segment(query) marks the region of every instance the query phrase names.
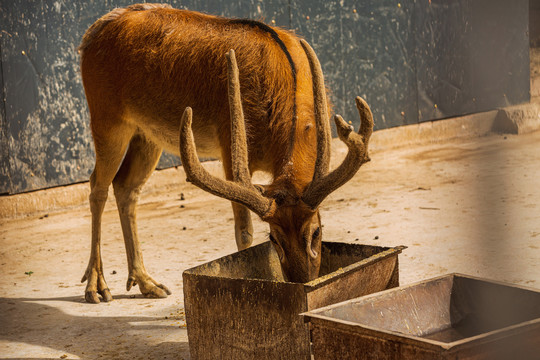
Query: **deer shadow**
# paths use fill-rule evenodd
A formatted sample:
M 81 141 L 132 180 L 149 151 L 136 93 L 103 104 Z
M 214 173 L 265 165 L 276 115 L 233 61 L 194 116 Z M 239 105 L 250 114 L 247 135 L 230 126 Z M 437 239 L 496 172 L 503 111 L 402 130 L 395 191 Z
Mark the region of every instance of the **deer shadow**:
M 81 302 L 81 297 L 40 298 L 0 298 L 0 341 L 8 352 L 23 359 L 45 359 L 42 355 L 43 347 L 51 349 L 47 356 L 56 359 L 68 353 L 67 359 L 74 355 L 82 359 L 112 358 L 117 359 L 190 359 L 188 343 L 179 338 L 186 339 L 185 333 L 186 329 L 165 322 L 164 317 L 140 316 L 100 316 L 98 307 L 94 314 L 86 310 L 84 316 L 68 314 L 58 307 L 58 301 Z M 85 303 L 84 306 L 96 306 Z M 54 358 L 55 353 L 61 354 Z M 180 341 L 173 341 L 176 337 Z M 163 339 L 172 339 L 164 342 Z M 0 359 L 4 359 L 1 354 Z

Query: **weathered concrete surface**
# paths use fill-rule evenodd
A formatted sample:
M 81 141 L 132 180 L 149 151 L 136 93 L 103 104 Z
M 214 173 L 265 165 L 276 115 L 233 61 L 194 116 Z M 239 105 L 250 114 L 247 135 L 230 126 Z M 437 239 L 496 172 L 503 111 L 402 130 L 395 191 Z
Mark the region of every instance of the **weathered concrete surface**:
M 35 215 L 43 215 L 49 213 L 76 207 L 88 203 L 88 197 L 90 193 L 90 186 L 88 182 L 82 183 L 15 195 L 0 196 L 0 219 L 7 218 L 18 218 Z M 164 170 L 155 171 L 145 186 L 144 191 L 146 195 L 152 194 L 170 189 L 184 183 L 186 177 L 182 167 L 175 167 Z M 205 167 L 213 174 L 218 175 L 222 175 L 222 167 L 220 163 L 216 161 L 205 162 Z M 109 192 L 108 202 L 113 203 L 115 202 L 111 185 Z
M 493 126 L 493 131 L 498 133 L 521 134 L 532 132 L 538 130 L 540 127 L 540 104 L 535 103 L 510 107 L 499 110 L 495 119 Z
M 458 138 L 471 138 L 488 135 L 492 130 L 493 124 L 499 110 L 494 110 L 486 112 L 479 113 L 443 120 L 426 122 L 377 131 L 373 135 L 372 145 L 370 145 L 374 151 L 393 148 L 439 143 Z
M 18 219 L 0 219 L 0 352 L 2 358 L 51 359 L 63 357 L 70 359 L 190 359 L 183 310 L 182 277 L 183 270 L 235 251 L 234 231 L 230 204 L 179 180 L 177 184 L 158 187 L 143 194 L 138 212 L 139 230 L 147 268 L 154 277 L 168 286 L 174 293 L 165 300 L 142 299 L 135 288 L 126 293 L 127 265 L 117 211 L 112 201 L 107 204 L 103 220 L 103 258 L 105 275 L 115 301 L 94 305 L 83 303 L 84 284 L 78 283 L 87 265 L 90 243 L 90 214 L 86 204 L 40 218 L 44 214 Z M 406 284 L 451 272 L 457 272 L 540 288 L 540 203 L 540 131 L 523 135 L 493 135 L 373 151 L 372 159 L 350 182 L 330 196 L 321 206 L 324 239 L 384 246 L 408 245 L 400 257 L 401 283 Z M 254 218 L 256 244 L 266 240 L 267 225 Z

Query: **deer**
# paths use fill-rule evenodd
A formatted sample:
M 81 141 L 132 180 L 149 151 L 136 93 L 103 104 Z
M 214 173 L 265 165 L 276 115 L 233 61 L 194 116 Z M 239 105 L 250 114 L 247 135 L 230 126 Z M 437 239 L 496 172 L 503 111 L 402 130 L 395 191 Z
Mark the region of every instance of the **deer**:
M 327 196 L 351 179 L 363 164 L 369 161 L 368 144 L 373 128 L 373 116 L 367 103 L 360 96 L 355 99 L 361 122 L 358 133 L 339 115 L 334 116 L 338 137 L 348 146 L 348 152 L 341 165 L 330 171 L 331 131 L 329 113 L 331 109 L 320 63 L 314 51 L 306 41 L 290 31 L 252 20 L 220 17 L 158 4 L 138 4 L 113 10 L 96 21 L 85 33 L 79 47 L 81 73 L 90 116 L 90 125 L 95 151 L 95 166 L 90 178 L 90 207 L 92 219 L 90 260 L 81 282 L 87 281 L 84 298 L 90 303 L 108 302 L 113 299 L 105 280 L 101 255 L 101 222 L 109 188 L 112 183 L 127 255 L 128 270 L 127 291 L 137 284 L 144 297 L 162 298 L 172 294 L 166 286 L 152 278 L 145 268 L 137 234 L 136 207 L 142 187 L 154 170 L 163 151 L 179 155 L 188 181 L 207 192 L 231 201 L 234 218 L 237 250 L 247 249 L 253 242 L 252 212 L 269 225 L 269 237 L 279 257 L 283 274 L 287 281 L 306 282 L 318 277 L 321 260 L 322 227 L 319 206 Z M 221 159 L 225 177 L 212 176 L 200 162 L 199 157 Z M 271 174 L 271 183 L 262 185 L 252 184 L 251 177 L 256 170 Z

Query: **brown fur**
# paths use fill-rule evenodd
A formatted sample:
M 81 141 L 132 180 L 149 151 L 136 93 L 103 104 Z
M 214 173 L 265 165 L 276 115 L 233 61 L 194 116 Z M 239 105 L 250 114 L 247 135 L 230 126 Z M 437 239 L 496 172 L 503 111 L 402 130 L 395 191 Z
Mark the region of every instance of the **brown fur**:
M 189 126 L 197 148 L 190 150 L 193 158 L 200 156 L 221 158 L 227 179 L 234 179 L 231 152 L 231 122 L 227 91 L 227 63 L 225 55 L 230 49 L 235 49 L 238 66 L 242 105 L 245 118 L 246 147 L 248 159 L 248 171 L 265 170 L 274 176 L 273 183 L 265 189 L 264 196 L 273 200 L 270 207 L 257 213 L 272 209 L 265 220 L 269 221 L 272 235 L 280 233 L 280 243 L 289 241 L 281 235 L 299 231 L 303 233 L 291 251 L 306 251 L 306 241 L 311 245 L 311 235 L 321 225 L 315 201 L 310 207 L 302 202 L 305 188 L 312 182 L 317 156 L 317 125 L 314 119 L 314 94 L 310 63 L 300 39 L 289 31 L 250 21 L 235 20 L 172 8 L 157 4 L 139 4 L 123 9 L 117 9 L 104 16 L 88 29 L 80 46 L 82 76 L 91 118 L 90 123 L 96 151 L 96 165 L 91 178 L 92 244 L 90 260 L 83 281 L 87 281 L 86 300 L 99 303 L 98 292 L 106 302 L 112 298 L 104 280 L 100 254 L 100 234 L 101 218 L 108 188 L 112 181 L 119 211 L 128 257 L 129 276 L 126 289 L 138 284 L 145 296 L 164 297 L 171 291 L 150 277 L 144 267 L 136 229 L 135 207 L 141 188 L 155 167 L 162 149 L 179 155 L 180 143 L 178 133 L 182 113 L 190 117 Z M 243 206 L 233 203 L 237 245 L 241 249 L 251 245 L 252 229 L 248 210 Z M 303 281 L 316 275 L 314 271 L 289 271 L 293 280 Z M 305 220 L 303 225 L 278 226 L 289 215 Z M 226 190 L 206 189 L 220 196 L 238 185 Z M 306 268 L 304 260 L 289 266 Z M 279 202 L 292 208 L 285 210 L 275 207 Z M 248 194 L 246 204 L 260 195 Z M 183 112 L 188 106 L 192 109 L 188 114 Z M 278 250 L 287 246 L 277 244 Z
M 236 50 L 240 70 L 240 79 L 248 139 L 251 170 L 268 170 L 274 174 L 282 170 L 287 158 L 289 135 L 299 128 L 305 129 L 313 117 L 313 110 L 309 70 L 302 50 L 295 36 L 281 29 L 274 28 L 289 50 L 300 72 L 298 76 L 297 122 L 295 130 L 291 128 L 293 105 L 291 70 L 283 52 L 269 34 L 247 25 L 229 24 L 231 20 L 187 11 L 162 8 L 152 8 L 146 11 L 114 10 L 115 16 L 106 15 L 99 26 L 92 26 L 81 44 L 81 65 L 86 92 L 90 104 L 94 92 L 103 97 L 103 85 L 107 84 L 112 98 L 119 98 L 115 94 L 130 94 L 121 100 L 121 104 L 145 119 L 160 118 L 165 122 L 166 137 L 170 139 L 162 145 L 167 150 L 177 154 L 176 134 L 181 113 L 187 105 L 193 108 L 196 140 L 203 139 L 198 148 L 202 156 L 222 156 L 216 151 L 218 147 L 227 147 L 229 140 L 229 112 L 226 100 L 226 80 L 225 55 L 231 47 Z M 312 165 L 316 153 L 312 150 L 315 143 L 312 128 L 297 143 L 305 156 L 297 163 Z M 156 144 L 165 142 L 152 130 L 160 125 L 149 123 L 142 125 L 142 129 Z M 209 133 L 223 134 L 219 143 L 203 137 Z M 104 69 L 103 65 L 110 58 L 119 59 L 110 65 L 115 69 Z M 280 155 L 268 159 L 268 154 Z M 98 77 L 100 72 L 105 79 Z

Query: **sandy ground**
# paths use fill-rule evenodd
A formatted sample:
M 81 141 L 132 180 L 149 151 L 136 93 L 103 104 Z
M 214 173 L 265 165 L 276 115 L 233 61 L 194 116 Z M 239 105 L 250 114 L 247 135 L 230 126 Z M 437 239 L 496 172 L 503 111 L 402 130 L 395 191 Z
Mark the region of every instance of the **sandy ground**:
M 183 308 L 182 271 L 235 251 L 232 214 L 229 203 L 205 193 L 186 183 L 143 196 L 138 212 L 140 238 L 143 242 L 146 267 L 154 277 L 168 286 L 174 293 L 165 300 L 144 299 L 135 288 L 126 293 L 127 267 L 121 232 L 115 206 L 109 203 L 104 214 L 103 237 L 103 259 L 108 283 L 115 301 L 96 305 L 86 304 L 83 299 L 84 285 L 79 282 L 87 265 L 90 241 L 90 214 L 87 206 L 39 217 L 0 221 L 0 359 L 93 359 L 97 358 L 120 359 L 190 359 Z M 409 247 L 400 257 L 401 283 L 405 284 L 452 272 L 457 272 L 540 288 L 540 132 L 516 136 L 492 135 L 475 139 L 450 141 L 440 144 L 379 151 L 372 154 L 372 162 L 365 165 L 353 180 L 330 196 L 322 205 L 323 235 L 326 241 L 356 242 L 386 246 L 405 245 Z M 254 218 L 256 244 L 266 240 L 267 225 Z

